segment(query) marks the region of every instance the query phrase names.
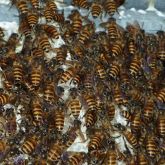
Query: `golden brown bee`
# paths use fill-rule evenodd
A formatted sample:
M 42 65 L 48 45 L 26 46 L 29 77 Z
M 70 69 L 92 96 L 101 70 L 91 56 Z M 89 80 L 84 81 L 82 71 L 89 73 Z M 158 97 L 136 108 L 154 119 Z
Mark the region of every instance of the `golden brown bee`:
M 79 153 L 74 152 L 69 156 L 68 161 L 69 165 L 78 165 L 83 163 L 84 161 L 84 153 L 78 152 Z
M 132 55 L 134 55 L 136 51 L 136 47 L 135 42 L 133 39 L 129 39 L 128 44 L 128 52 Z
M 112 78 L 116 80 L 118 78 L 120 74 L 120 69 L 121 71 L 120 67 L 122 67 L 117 63 L 119 62 L 114 61 L 116 62 L 113 62 L 110 68 L 109 72 L 109 76 Z
M 96 2 L 93 2 L 91 6 L 91 13 L 93 18 L 98 18 L 102 13 L 102 9 L 103 9 L 102 5 Z
M 31 50 L 31 54 L 34 59 L 38 58 L 39 59 L 43 58 L 45 56 L 44 52 L 42 48 L 34 48 Z
M 85 114 L 85 124 L 87 128 L 89 128 L 93 126 L 94 126 L 95 122 L 96 124 L 97 118 L 96 111 L 94 110 L 90 111 L 86 111 L 88 112 Z
M 61 13 L 59 13 L 55 12 L 54 15 L 53 19 L 54 19 L 55 22 L 63 23 L 65 20 L 64 14 L 64 10 L 63 9 Z
M 57 8 L 57 7 L 56 3 L 52 0 L 46 2 L 46 7 L 50 9 L 51 10 L 49 11 L 56 12 Z
M 61 156 L 63 152 L 63 147 L 60 143 L 59 145 L 59 142 L 57 142 L 55 143 L 50 146 L 50 150 L 48 152 L 47 156 L 47 160 L 53 162 L 58 162 L 59 161 Z
M 64 119 L 65 115 L 64 117 L 64 111 L 61 109 L 57 111 L 56 110 L 54 119 L 55 125 L 55 129 L 56 127 L 57 131 L 62 132 L 64 127 Z
M 123 52 L 123 46 L 121 42 L 117 41 L 114 43 L 113 44 L 111 50 L 111 54 L 113 57 L 117 57 L 118 58 L 119 56 L 120 58 Z
M 34 120 L 34 123 L 37 124 L 37 125 L 42 123 L 43 119 L 43 113 L 42 106 L 38 99 L 34 99 L 32 102 L 32 112 Z
M 145 123 L 148 124 L 149 124 L 150 121 L 151 123 L 154 113 L 154 103 L 153 99 L 147 99 L 147 101 L 144 107 L 142 117 Z
M 38 23 L 39 18 L 38 13 L 37 13 L 33 11 L 29 11 L 27 15 L 27 20 L 30 27 L 30 28 L 34 28 Z
M 65 45 L 62 45 L 62 46 L 56 49 L 56 54 L 57 52 L 56 59 L 58 64 L 63 65 L 65 63 L 67 55 L 67 49 Z
M 88 9 L 90 6 L 89 2 L 86 0 L 72 0 L 72 5 L 75 6 L 80 7 L 78 8 L 83 8 Z
M 70 14 L 68 18 L 70 18 L 70 19 L 72 22 L 71 26 L 72 26 L 71 30 L 72 28 L 72 33 L 75 34 L 79 34 L 81 30 L 82 26 L 82 19 L 81 14 L 77 11 L 79 10 L 73 10 L 71 14 Z
M 106 165 L 116 165 L 117 164 L 117 160 L 118 156 L 115 150 L 110 150 L 107 152 L 106 161 Z
M 161 88 L 163 89 L 160 89 L 156 95 L 156 101 L 164 103 L 165 101 L 165 88 Z
M 143 153 L 139 153 L 137 157 L 139 164 L 140 165 L 149 165 L 149 163 L 144 154 Z
M 94 33 L 95 29 L 94 23 L 90 23 L 88 24 L 87 24 L 83 26 L 79 36 L 78 40 L 81 44 L 85 44 L 86 41 L 89 40 L 93 33 Z
M 4 154 L 5 152 L 8 148 L 7 143 L 4 139 L 0 139 L 0 154 Z
M 36 147 L 38 142 L 37 143 L 37 138 L 34 134 L 34 136 L 27 138 L 23 143 L 21 147 L 22 152 L 26 154 L 31 154 L 33 151 L 34 153 L 34 151 Z
M 51 9 L 50 11 L 50 8 L 46 7 L 45 7 L 44 10 L 44 16 L 46 20 L 47 24 L 48 23 L 54 20 L 54 14 Z
M 129 122 L 133 121 L 132 120 L 132 113 L 131 113 L 128 111 L 122 110 L 120 113 L 122 117 L 123 117 Z
M 15 61 L 13 65 L 13 75 L 15 83 L 16 83 L 20 84 L 23 80 L 23 76 L 24 72 L 23 74 L 23 68 L 22 64 L 16 61 Z
M 71 99 L 68 103 L 68 108 L 70 109 L 71 113 L 74 117 L 75 119 L 79 119 L 78 118 L 80 114 L 81 108 L 82 108 L 80 100 L 78 98 L 75 98 Z
M 114 118 L 115 114 L 115 105 L 113 103 L 108 103 L 110 104 L 107 104 L 106 110 L 107 112 L 108 118 L 111 122 Z
M 157 132 L 159 136 L 164 138 L 165 136 L 165 115 L 161 114 L 159 114 L 157 121 Z
M 116 11 L 117 13 L 117 5 L 115 1 L 113 0 L 106 0 L 103 5 L 104 5 L 104 8 L 106 12 L 107 13 L 112 17 L 115 13 Z
M 105 136 L 104 135 L 102 132 L 96 131 L 92 136 L 91 138 L 90 136 L 90 142 L 88 144 L 88 151 L 91 152 L 91 151 L 100 149 L 102 145 L 102 142 Z
M 145 143 L 147 144 L 145 144 L 147 155 L 150 159 L 153 159 L 157 157 L 158 153 L 158 149 L 156 143 L 154 139 L 154 137 L 153 137 L 149 135 L 148 136 Z
M 51 47 L 51 43 L 50 45 L 49 39 L 47 35 L 42 35 L 41 37 L 41 34 L 38 38 L 38 44 L 39 48 L 42 48 L 44 52 L 48 53 L 52 48 Z
M 95 98 L 94 95 L 86 94 L 84 96 L 84 100 L 87 105 L 88 109 L 88 111 L 96 111 L 97 109 L 97 103 Z
M 29 0 L 34 9 L 39 9 L 39 0 Z
M 46 24 L 41 24 L 40 26 L 45 32 L 48 37 L 52 39 L 58 39 L 59 37 L 59 33 L 56 28 L 55 26 Z
M 138 113 L 134 115 L 132 120 L 131 123 L 131 132 L 136 134 L 137 132 L 138 134 L 141 128 L 141 118 L 140 113 Z
M 30 74 L 31 83 L 34 88 L 38 88 L 40 85 L 42 78 L 42 74 L 41 70 L 42 72 L 42 67 L 40 66 L 36 67 L 32 67 L 31 76 Z
M 26 1 L 25 0 L 21 0 L 16 3 L 16 7 L 17 7 L 19 12 L 21 13 L 19 14 L 27 14 L 28 12 L 28 5 Z
M 124 130 L 122 134 L 123 134 L 123 135 L 132 146 L 136 149 L 138 148 L 138 142 L 134 134 L 133 134 L 129 131 L 128 130 Z
M 139 73 L 140 75 L 141 69 L 141 60 L 140 59 L 135 56 L 137 55 L 135 55 L 132 60 L 129 67 L 129 71 L 131 76 L 136 77 Z
M 0 96 L 0 105 L 4 105 L 8 103 L 9 103 L 10 99 L 9 95 L 8 95 L 4 93 L 5 94 L 1 93 Z
M 44 90 L 43 99 L 50 104 L 52 104 L 56 102 L 57 98 L 55 92 L 55 86 L 53 82 L 52 83 L 48 83 L 45 87 Z
M 104 68 L 101 64 L 97 64 L 96 67 L 96 74 L 98 77 L 99 78 L 102 80 L 105 80 L 106 76 L 106 72 Z

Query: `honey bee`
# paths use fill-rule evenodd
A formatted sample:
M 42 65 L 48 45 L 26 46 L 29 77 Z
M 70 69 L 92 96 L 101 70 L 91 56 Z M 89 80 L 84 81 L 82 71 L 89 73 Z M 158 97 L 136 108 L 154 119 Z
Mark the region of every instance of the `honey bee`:
M 23 67 L 21 63 L 16 61 L 13 63 L 13 75 L 15 83 L 15 84 L 19 84 L 22 83 L 23 79 Z
M 36 135 L 31 136 L 33 137 L 28 137 L 23 143 L 21 147 L 22 152 L 26 154 L 32 154 L 32 152 L 34 152 L 36 148 L 38 141 L 37 143 L 37 139 L 38 139 Z
M 56 12 L 57 8 L 57 7 L 56 3 L 52 0 L 48 1 L 46 1 L 46 7 L 50 9 L 50 11 L 55 12 Z
M 63 147 L 62 143 L 61 146 L 59 141 L 51 145 L 49 150 L 47 154 L 47 160 L 51 162 L 58 162 L 59 161 L 61 156 L 63 152 Z
M 103 5 L 106 12 L 107 13 L 112 17 L 117 11 L 117 5 L 115 1 L 113 0 L 106 0 Z
M 57 111 L 56 110 L 54 119 L 55 123 L 55 127 L 59 133 L 60 132 L 63 131 L 64 125 L 64 116 L 65 118 L 63 109 L 61 109 Z
M 55 22 L 63 23 L 65 20 L 64 14 L 64 10 L 62 10 L 61 13 L 59 13 L 55 12 L 53 18 Z
M 45 7 L 43 12 L 45 13 L 43 13 L 47 23 L 49 23 L 53 21 L 54 19 L 54 12 L 53 14 L 52 10 L 49 9 L 51 8 Z
M 81 31 L 80 32 L 79 38 L 78 39 L 78 43 L 79 41 L 82 45 L 83 44 L 88 40 L 89 40 L 92 35 L 95 31 L 95 28 L 94 23 L 90 23 L 88 24 L 87 24 L 83 26 Z
M 94 19 L 99 17 L 102 13 L 103 12 L 103 8 L 101 4 L 97 1 L 97 0 L 93 2 L 90 8 L 91 8 L 91 12 L 92 16 Z
M 164 138 L 165 136 L 165 116 L 163 114 L 159 114 L 157 121 L 157 132 L 159 136 Z
M 108 118 L 111 122 L 114 118 L 115 114 L 115 105 L 113 103 L 109 103 L 108 105 L 107 103 L 107 108 L 106 109 L 108 117 Z
M 138 134 L 140 132 L 141 126 L 141 118 L 140 113 L 138 113 L 134 115 L 132 120 L 131 123 L 131 132 L 135 134 Z
M 128 123 L 132 121 L 132 113 L 128 111 L 122 110 L 120 113 L 120 115 L 126 119 Z
M 88 148 L 89 152 L 93 151 L 94 150 L 99 150 L 102 146 L 103 139 L 105 138 L 104 134 L 102 132 L 96 131 L 90 138 L 90 142 L 88 144 Z
M 38 18 L 38 13 L 37 13 L 33 11 L 29 11 L 27 15 L 27 20 L 30 28 L 34 28 L 38 23 L 39 17 Z
M 37 124 L 37 125 L 42 123 L 43 119 L 43 113 L 42 106 L 38 99 L 34 99 L 32 102 L 32 112 L 34 120 L 34 123 Z
M 158 156 L 158 148 L 155 141 L 153 136 L 147 136 L 146 143 L 145 141 L 146 144 L 145 145 L 147 154 L 149 158 L 153 160 L 154 159 Z
M 165 101 L 165 88 L 161 88 L 163 89 L 160 89 L 156 95 L 156 101 L 164 103 Z
M 18 10 L 20 13 L 21 14 L 27 14 L 28 12 L 28 5 L 26 1 L 25 0 L 21 0 L 16 2 L 16 6 Z
M 35 48 L 31 49 L 31 54 L 34 59 L 38 58 L 39 59 L 43 58 L 45 55 L 43 49 L 39 48 Z
M 98 78 L 102 79 L 100 80 L 105 80 L 106 76 L 106 72 L 103 66 L 104 65 L 98 64 L 96 66 L 96 75 L 98 75 Z
M 85 124 L 87 128 L 89 128 L 95 125 L 95 124 L 97 120 L 97 118 L 96 111 L 94 110 L 90 111 L 87 111 L 85 115 Z
M 41 29 L 43 29 L 48 37 L 52 39 L 59 39 L 59 33 L 56 28 L 56 27 L 52 25 L 42 24 L 40 25 Z
M 72 13 L 67 17 L 72 21 L 71 25 L 72 27 L 71 30 L 72 28 L 72 33 L 75 34 L 79 34 L 82 27 L 82 17 L 78 10 L 72 10 Z
M 86 0 L 73 0 L 72 3 L 73 6 L 76 6 L 80 8 L 89 9 L 90 5 L 90 3 Z
M 42 71 L 41 73 L 42 69 L 41 65 L 37 67 L 33 67 L 31 73 L 30 77 L 32 86 L 36 89 L 39 87 L 42 79 Z
M 121 66 L 118 62 L 114 61 L 111 66 L 108 74 L 109 74 L 110 78 L 112 78 L 116 80 L 118 77 L 119 79 L 120 72 L 121 68 L 120 70 Z
M 136 47 L 134 39 L 130 38 L 128 42 L 128 52 L 132 55 L 134 55 L 136 51 Z
M 0 105 L 2 106 L 8 103 L 9 103 L 10 99 L 10 96 L 8 94 L 2 93 L 0 95 Z
M 34 9 L 39 9 L 40 5 L 39 7 L 39 0 L 29 0 Z

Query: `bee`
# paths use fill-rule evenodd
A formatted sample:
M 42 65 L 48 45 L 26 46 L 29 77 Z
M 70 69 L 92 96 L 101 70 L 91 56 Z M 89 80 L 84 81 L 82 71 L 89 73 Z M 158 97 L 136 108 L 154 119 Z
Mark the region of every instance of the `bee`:
M 29 0 L 31 4 L 34 9 L 39 9 L 39 0 Z
M 36 89 L 40 86 L 42 78 L 42 71 L 41 73 L 42 69 L 41 65 L 37 67 L 32 67 L 32 69 L 30 77 L 32 86 Z
M 39 59 L 43 58 L 45 55 L 45 54 L 42 48 L 34 48 L 32 49 L 31 50 L 31 54 L 34 59 L 37 59 L 35 58 Z
M 165 136 L 165 116 L 163 114 L 159 114 L 157 121 L 157 132 L 159 136 L 164 138 Z
M 62 45 L 62 46 L 56 49 L 57 55 L 56 54 L 56 59 L 58 64 L 63 65 L 65 63 L 67 55 L 67 47 L 64 45 Z
M 136 47 L 134 39 L 130 38 L 128 42 L 128 52 L 132 55 L 134 55 L 136 51 Z
M 115 105 L 113 103 L 108 103 L 110 104 L 107 104 L 106 110 L 107 112 L 108 118 L 111 122 L 114 118 L 115 114 Z
M 4 30 L 1 26 L 0 29 L 0 38 L 3 38 L 5 36 L 4 31 Z
M 55 92 L 55 86 L 53 82 L 49 83 L 45 86 L 44 91 L 43 98 L 47 103 L 52 104 L 56 102 L 57 98 Z
M 160 60 L 165 61 L 165 50 L 163 49 L 158 51 L 157 56 Z
M 23 67 L 21 63 L 16 61 L 13 63 L 13 75 L 15 83 L 18 84 L 22 83 L 23 79 L 23 73 L 24 75 L 23 71 Z
M 69 165 L 78 165 L 83 163 L 84 161 L 84 155 L 85 153 L 78 152 L 77 154 L 77 152 L 73 152 L 73 153 L 69 155 L 68 160 Z
M 94 1 L 91 6 L 90 9 L 91 7 L 91 12 L 92 16 L 94 19 L 99 17 L 102 13 L 103 8 L 102 5 L 97 2 Z
M 26 139 L 25 140 L 22 145 L 21 147 L 21 151 L 26 154 L 32 154 L 35 150 L 37 145 L 37 141 L 38 137 L 37 139 L 36 135 L 31 136 L 33 137 L 29 137 Z
M 27 15 L 27 20 L 30 28 L 34 28 L 38 23 L 39 18 L 38 13 L 37 13 L 33 11 L 29 11 Z
M 21 14 L 27 14 L 28 12 L 28 5 L 26 1 L 25 0 L 21 0 L 17 2 L 16 1 L 16 6 L 18 10 L 20 13 Z
M 128 123 L 132 121 L 132 113 L 128 111 L 122 110 L 120 113 L 120 115 L 126 119 Z
M 81 30 L 82 26 L 82 19 L 81 15 L 78 10 L 72 10 L 72 13 L 67 17 L 72 21 L 71 26 L 72 26 L 71 30 L 72 28 L 72 33 L 75 34 L 79 34 Z
M 65 118 L 63 109 L 60 109 L 56 111 L 55 114 L 54 120 L 55 124 L 55 128 L 56 128 L 58 132 L 62 132 L 64 127 L 64 116 Z
M 6 47 L 7 47 L 11 48 L 9 49 L 15 51 L 17 44 L 18 46 L 19 40 L 19 35 L 16 33 L 12 33 L 9 37 L 6 43 Z
M 61 13 L 59 13 L 55 12 L 53 18 L 55 22 L 63 23 L 65 20 L 64 14 L 64 10 L 62 10 Z
M 54 20 L 54 14 L 51 9 L 50 11 L 50 8 L 46 7 L 45 7 L 43 12 L 45 13 L 43 13 L 47 23 L 49 23 Z
M 107 13 L 112 17 L 117 11 L 117 5 L 115 1 L 113 0 L 106 0 L 103 5 L 106 12 Z
M 2 154 L 2 155 L 6 152 L 8 148 L 7 143 L 4 139 L 0 139 L 0 154 Z M 1 159 L 2 159 L 2 158 L 1 157 Z
M 108 150 L 106 154 L 107 154 L 106 157 L 106 161 L 107 163 L 105 164 L 110 165 L 116 165 L 117 164 L 117 160 L 118 156 L 115 150 Z
M 165 88 L 161 88 L 163 89 L 160 89 L 156 95 L 156 101 L 164 103 L 165 101 Z
M 38 39 L 38 42 L 39 48 L 42 48 L 44 52 L 48 53 L 52 48 L 51 47 L 51 43 L 50 45 L 49 39 L 47 35 L 41 35 L 43 36 L 40 35 Z
M 99 150 L 102 146 L 103 139 L 105 138 L 104 134 L 102 132 L 96 131 L 90 138 L 90 142 L 88 144 L 88 151 L 90 152 L 95 150 Z
M 32 112 L 34 120 L 34 123 L 37 124 L 41 124 L 43 120 L 43 113 L 42 106 L 38 99 L 34 99 L 32 102 Z
M 112 78 L 116 80 L 119 76 L 120 74 L 120 72 L 121 68 L 120 70 L 121 67 L 119 63 L 115 61 L 114 61 L 111 66 L 108 74 L 109 74 L 110 78 Z
M 144 154 L 142 153 L 138 153 L 137 160 L 138 158 L 139 165 L 149 165 L 149 163 Z
M 59 33 L 56 28 L 56 27 L 52 25 L 42 24 L 40 25 L 41 29 L 43 29 L 48 37 L 52 39 L 59 39 Z
M 89 9 L 90 5 L 90 3 L 86 0 L 72 0 L 72 5 L 75 6 L 79 7 L 80 8 Z
M 60 145 L 60 142 L 57 142 L 51 145 L 49 150 L 47 154 L 47 160 L 51 162 L 58 162 L 59 161 L 61 156 L 63 152 L 63 145 Z
M 0 95 L 0 105 L 2 106 L 9 103 L 10 101 L 10 96 L 8 94 L 2 93 Z
M 150 124 L 148 123 L 151 122 L 154 114 L 154 103 L 153 99 L 147 99 L 147 101 L 144 107 L 143 112 L 142 118 L 146 124 Z
M 89 40 L 92 35 L 95 31 L 95 28 L 94 23 L 90 23 L 88 24 L 87 24 L 83 26 L 81 31 L 80 32 L 79 38 L 78 39 L 78 43 L 79 41 L 82 45 L 83 44 L 88 40 Z
M 57 11 L 57 7 L 56 3 L 52 0 L 46 2 L 46 7 L 50 9 L 50 11 L 55 12 Z
M 104 68 L 101 64 L 97 64 L 95 68 L 96 68 L 96 75 L 98 75 L 98 78 L 102 79 L 100 80 L 105 80 L 106 76 L 106 72 Z
M 131 123 L 131 132 L 135 134 L 139 133 L 141 128 L 141 118 L 140 113 L 138 113 L 134 115 L 132 120 Z
M 68 103 L 68 108 L 70 109 L 71 113 L 74 117 L 75 119 L 79 119 L 78 118 L 80 114 L 81 108 L 82 108 L 80 100 L 77 98 L 72 98 Z
M 158 149 L 155 141 L 153 136 L 148 136 L 145 143 L 147 144 L 145 144 L 147 155 L 150 159 L 153 159 L 157 157 L 158 153 Z
M 96 111 L 94 110 L 90 111 L 87 111 L 85 115 L 85 123 L 87 124 L 85 124 L 87 128 L 89 128 L 95 125 L 95 124 L 97 120 L 97 118 Z

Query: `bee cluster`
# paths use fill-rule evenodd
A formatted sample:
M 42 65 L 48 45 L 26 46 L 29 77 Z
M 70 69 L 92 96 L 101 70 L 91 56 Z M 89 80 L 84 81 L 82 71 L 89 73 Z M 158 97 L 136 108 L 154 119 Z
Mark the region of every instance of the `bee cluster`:
M 5 37 L 4 29 L 0 27 L 0 56 L 1 78 L 0 103 L 1 109 L 0 114 L 0 164 L 25 164 L 44 165 L 48 164 L 79 165 L 86 162 L 90 165 L 115 165 L 119 162 L 129 165 L 161 165 L 165 164 L 165 54 L 165 32 L 161 30 L 154 34 L 147 33 L 141 28 L 137 22 L 133 24 L 128 24 L 125 29 L 117 24 L 114 14 L 118 12 L 118 8 L 124 3 L 124 0 L 109 0 L 101 1 L 73 0 L 72 4 L 74 8 L 68 16 L 64 16 L 65 12 L 58 9 L 56 1 L 50 0 L 11 0 L 11 6 L 17 8 L 19 13 L 19 24 L 18 33 L 12 33 L 6 41 Z M 75 141 L 78 136 L 82 140 L 78 143 L 88 142 L 86 146 L 88 150 L 87 152 L 74 152 L 68 150 Z M 95 19 L 102 19 L 104 13 L 109 17 L 107 21 L 101 23 L 98 25 L 106 30 L 103 31 L 96 31 Z M 65 43 L 57 48 L 53 46 L 61 37 Z M 87 15 L 82 15 L 80 11 L 82 8 L 88 10 Z M 122 138 L 124 149 L 121 149 L 120 145 L 117 141 Z M 86 134 L 81 130 L 84 126 Z M 94 19 L 89 19 L 90 14 Z M 68 95 L 66 98 L 66 91 Z

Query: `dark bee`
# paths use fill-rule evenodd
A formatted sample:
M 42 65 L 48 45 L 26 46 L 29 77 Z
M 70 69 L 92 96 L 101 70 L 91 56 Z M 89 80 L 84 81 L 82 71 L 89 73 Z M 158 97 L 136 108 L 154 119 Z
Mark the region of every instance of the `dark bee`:
M 165 136 L 165 116 L 163 114 L 159 114 L 157 121 L 157 132 L 159 136 L 164 138 Z

